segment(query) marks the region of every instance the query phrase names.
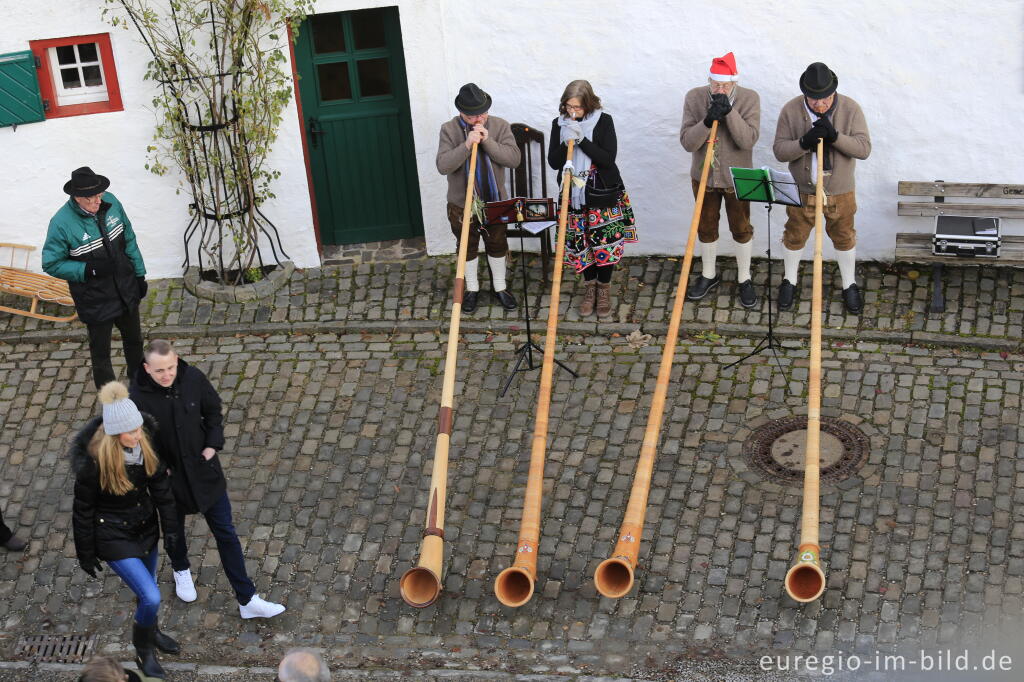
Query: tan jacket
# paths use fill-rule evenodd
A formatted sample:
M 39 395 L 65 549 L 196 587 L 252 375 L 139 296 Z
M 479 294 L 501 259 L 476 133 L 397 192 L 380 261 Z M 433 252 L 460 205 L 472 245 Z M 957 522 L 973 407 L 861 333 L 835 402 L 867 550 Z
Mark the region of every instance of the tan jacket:
M 465 146 L 466 137 L 459 122 L 458 115 L 441 126 L 439 144 L 436 160 L 436 165 L 439 172 L 448 177 L 448 188 L 447 201 L 460 208 L 464 207 L 467 184 L 465 165 L 470 156 L 470 150 Z M 508 198 L 505 180 L 505 168 L 516 168 L 520 163 L 521 156 L 508 122 L 495 116 L 489 116 L 485 125 L 489 135 L 488 139 L 480 144 L 479 149 L 489 155 L 500 197 L 504 199 Z
M 754 91 L 737 85 L 734 89 L 735 96 L 732 109 L 724 121 L 719 123 L 718 139 L 716 143 L 713 164 L 709 173 L 708 186 L 719 189 L 733 187 L 729 167 L 752 168 L 752 149 L 759 138 L 760 118 L 760 108 L 759 95 Z M 703 123 L 709 106 L 709 90 L 707 86 L 699 86 L 689 91 L 684 100 L 684 109 L 679 141 L 684 149 L 692 154 L 691 177 L 699 181 L 710 131 Z
M 857 102 L 848 97 L 837 94 L 838 102 L 832 116 L 832 123 L 838 133 L 838 138 L 832 145 L 832 172 L 824 177 L 824 188 L 827 195 L 837 195 L 855 191 L 854 175 L 856 159 L 866 159 L 872 149 L 868 130 L 862 110 Z M 773 148 L 776 158 L 780 161 L 789 163 L 789 169 L 804 194 L 815 194 L 815 178 L 811 177 L 813 153 L 800 147 L 799 140 L 810 128 L 812 124 L 801 95 L 787 102 L 780 113 Z

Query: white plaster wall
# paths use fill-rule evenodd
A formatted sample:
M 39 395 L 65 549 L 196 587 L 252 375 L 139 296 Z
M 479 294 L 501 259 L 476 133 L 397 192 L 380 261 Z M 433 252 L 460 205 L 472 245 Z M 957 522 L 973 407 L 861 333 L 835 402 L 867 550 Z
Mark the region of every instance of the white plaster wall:
M 586 3 L 557 3 L 541 0 L 490 3 L 482 13 L 475 2 L 443 1 L 448 71 L 444 78 L 451 96 L 461 83 L 472 80 L 494 96 L 493 113 L 548 129 L 564 85 L 576 78 L 588 78 L 617 124 L 619 164 L 636 208 L 641 241 L 630 249 L 632 253 L 682 253 L 694 205 L 688 178 L 690 157 L 677 142 L 684 95 L 689 88 L 705 83 L 711 58 L 734 50 L 743 84 L 760 92 L 762 106 L 761 137 L 754 151 L 755 164 L 782 167 L 771 152 L 778 112 L 786 101 L 799 94 L 798 77 L 809 62 L 824 61 L 838 74 L 840 91 L 858 100 L 865 112 L 874 145 L 870 158 L 857 164 L 859 253 L 864 258 L 892 260 L 896 231 L 931 231 L 933 219 L 896 217 L 897 180 L 941 180 L 1024 183 L 1024 126 L 1019 124 L 1024 105 L 1024 69 L 1020 37 L 1024 21 L 1024 4 L 1016 0 L 965 3 L 954 0 L 907 0 L 897 3 L 855 2 L 824 3 L 814 0 L 765 3 L 725 0 L 712 3 L 656 0 L 592 0 Z M 766 245 L 763 207 L 753 207 L 757 253 Z M 441 224 L 441 198 L 423 192 L 424 207 L 436 206 L 434 223 Z M 784 210 L 774 210 L 772 224 L 775 244 L 781 236 Z M 431 242 L 432 252 L 454 247 L 451 237 Z M 1022 221 L 1006 221 L 1007 232 L 1022 234 Z M 491 50 L 486 46 L 497 39 L 507 46 Z M 731 244 L 723 218 L 723 246 Z M 446 228 L 427 233 L 444 237 Z
M 642 241 L 630 248 L 631 253 L 682 253 L 693 208 L 688 172 L 690 157 L 677 142 L 684 94 L 690 88 L 705 83 L 710 59 L 731 50 L 736 53 L 743 84 L 759 91 L 762 102 L 762 136 L 755 149 L 755 164 L 783 167 L 770 152 L 778 113 L 785 102 L 799 94 L 798 77 L 809 62 L 823 60 L 838 74 L 841 90 L 863 106 L 874 143 L 871 158 L 857 165 L 859 256 L 891 261 L 897 231 L 931 231 L 932 219 L 896 217 L 898 179 L 1024 183 L 1024 127 L 1017 123 L 1024 108 L 1024 69 L 1020 37 L 1024 21 L 1024 2 L 999 0 L 971 5 L 954 0 L 906 0 L 897 4 L 868 2 L 821 3 L 817 0 L 764 3 L 724 0 L 713 3 L 654 0 L 591 0 L 586 3 L 556 3 L 549 0 L 480 3 L 467 0 L 401 0 L 394 2 L 319 0 L 316 11 L 326 12 L 396 4 L 401 14 L 427 243 L 430 253 L 450 253 L 455 247 L 443 211 L 446 184 L 434 168 L 438 127 L 454 113 L 452 101 L 460 85 L 472 80 L 493 95 L 493 114 L 548 129 L 564 85 L 575 78 L 589 79 L 615 119 L 619 142 L 619 162 L 636 209 Z M 767 243 L 764 209 L 754 206 L 757 253 L 762 253 Z M 773 211 L 773 242 L 780 238 L 785 211 Z M 1022 233 L 1022 221 L 1004 221 L 1006 232 Z M 730 253 L 731 242 L 724 224 L 722 253 Z
M 188 221 L 188 193 L 177 194 L 178 175 L 156 176 L 145 170 L 146 148 L 151 140 L 156 119 L 150 103 L 155 90 L 142 78 L 150 53 L 136 40 L 137 33 L 111 27 L 101 18 L 102 0 L 42 0 L 32 3 L 20 3 L 17 12 L 7 13 L 0 31 L 0 53 L 27 50 L 29 40 L 109 32 L 125 111 L 53 119 L 11 128 L 0 128 L 0 155 L 8 179 L 0 193 L 4 207 L 0 223 L 0 240 L 42 246 L 49 220 L 67 198 L 61 189 L 75 167 L 87 165 L 111 179 L 110 190 L 121 200 L 133 224 L 150 278 L 181 277 L 184 254 L 183 234 Z M 294 100 L 284 114 L 284 122 L 269 164 L 283 172 L 272 188 L 278 198 L 261 207 L 280 232 L 285 250 L 298 267 L 317 267 L 319 263 Z M 32 262 L 33 269 L 40 269 L 38 250 Z
M 875 146 L 869 159 L 857 165 L 859 256 L 890 261 L 897 231 L 931 231 L 931 219 L 896 217 L 898 179 L 1024 183 L 1024 129 L 1018 122 L 1024 107 L 1024 51 L 1020 46 L 1024 7 L 1018 0 L 992 0 L 972 5 L 952 0 L 906 0 L 900 3 L 792 1 L 783 3 L 590 0 L 586 3 L 557 3 L 546 0 L 476 2 L 457 0 L 317 0 L 317 13 L 393 5 L 399 6 L 409 84 L 414 140 L 428 250 L 436 255 L 455 248 L 443 211 L 446 183 L 433 166 L 439 125 L 455 114 L 452 101 L 460 85 L 473 80 L 494 96 L 493 114 L 548 129 L 564 84 L 575 78 L 589 78 L 617 125 L 620 165 L 637 212 L 641 241 L 629 250 L 635 254 L 681 254 L 694 204 L 688 181 L 689 156 L 677 142 L 683 94 L 705 81 L 710 59 L 732 49 L 736 54 L 743 84 L 759 91 L 762 102 L 762 136 L 755 149 L 755 164 L 781 166 L 770 153 L 778 110 L 798 93 L 797 78 L 809 62 L 823 60 L 839 75 L 841 90 L 863 106 Z M 110 176 L 136 227 L 152 276 L 179 276 L 187 198 L 175 195 L 176 180 L 152 176 L 142 169 L 153 125 L 149 87 L 141 81 L 146 54 L 131 32 L 110 29 L 99 19 L 99 2 L 41 0 L 8 17 L 0 33 L 0 52 L 26 49 L 29 39 L 110 31 L 125 105 L 125 112 L 53 120 L 0 131 L 0 145 L 9 175 L 22 181 L 0 192 L 8 209 L 0 222 L 0 239 L 42 243 L 47 221 L 65 196 L 59 190 L 73 168 L 85 163 Z M 318 264 L 294 101 L 286 114 L 272 163 L 283 172 L 266 213 L 280 227 L 287 251 L 301 267 Z M 756 254 L 767 244 L 763 209 L 754 206 Z M 785 215 L 778 209 L 773 216 L 773 241 L 778 242 Z M 1005 221 L 1006 232 L 1022 234 L 1022 221 Z M 724 224 L 722 253 L 729 253 L 731 242 Z

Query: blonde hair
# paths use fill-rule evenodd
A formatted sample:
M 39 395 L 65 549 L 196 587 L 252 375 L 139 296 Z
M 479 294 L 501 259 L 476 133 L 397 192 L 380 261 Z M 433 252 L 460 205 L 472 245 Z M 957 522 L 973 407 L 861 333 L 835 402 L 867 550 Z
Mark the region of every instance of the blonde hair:
M 81 682 L 123 682 L 126 678 L 124 669 L 119 662 L 112 658 L 103 656 L 96 656 L 89 660 L 83 670 L 80 678 Z
M 124 448 L 117 435 L 107 435 L 101 423 L 89 443 L 88 450 L 96 461 L 99 468 L 99 480 L 101 489 L 115 495 L 124 495 L 135 488 L 128 477 L 124 461 Z M 159 460 L 144 429 L 140 439 L 140 444 L 147 476 L 153 476 L 159 468 Z
M 559 113 L 564 115 L 567 113 L 565 107 L 567 101 L 574 97 L 578 97 L 584 110 L 584 114 L 588 114 L 596 110 L 601 108 L 601 100 L 596 95 L 589 81 L 585 80 L 574 80 L 567 85 L 561 97 L 559 108 Z

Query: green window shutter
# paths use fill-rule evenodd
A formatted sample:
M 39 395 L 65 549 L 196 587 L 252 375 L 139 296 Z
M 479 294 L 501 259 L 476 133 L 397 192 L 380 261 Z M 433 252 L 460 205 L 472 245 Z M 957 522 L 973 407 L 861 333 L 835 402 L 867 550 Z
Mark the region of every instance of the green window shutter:
M 34 56 L 29 50 L 0 55 L 0 127 L 40 121 L 44 121 L 44 112 L 35 65 Z

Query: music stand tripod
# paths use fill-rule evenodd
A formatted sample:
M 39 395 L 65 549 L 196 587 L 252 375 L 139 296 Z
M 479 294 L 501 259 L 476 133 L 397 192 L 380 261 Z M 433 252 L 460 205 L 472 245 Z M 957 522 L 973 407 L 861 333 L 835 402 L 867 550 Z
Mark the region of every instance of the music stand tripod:
M 531 316 L 529 306 L 528 279 L 528 271 L 526 259 L 522 209 L 521 202 L 517 202 L 515 207 L 516 213 L 516 226 L 519 231 L 520 251 L 520 258 L 522 265 L 522 296 L 526 330 L 526 340 L 514 351 L 517 358 L 512 370 L 504 382 L 501 392 L 499 397 L 504 397 L 518 373 L 538 369 L 543 365 L 534 363 L 533 351 L 543 354 L 542 348 L 532 341 Z M 555 359 L 556 365 L 571 374 L 574 378 L 579 377 L 576 373 L 560 361 Z M 544 226 L 537 234 L 546 230 L 550 226 Z M 562 267 L 560 263 L 554 267 Z M 527 366 L 522 366 L 525 360 Z
M 767 281 L 765 294 L 767 303 L 768 327 L 766 335 L 758 342 L 750 353 L 727 365 L 722 370 L 728 369 L 766 350 L 771 352 L 781 373 L 785 375 L 777 350 L 781 345 L 774 333 L 772 288 L 771 223 L 771 213 L 773 204 L 801 206 L 797 184 L 791 179 L 775 179 L 769 169 L 743 169 L 731 168 L 737 199 L 754 203 L 765 203 L 767 212 Z M 735 171 L 747 171 L 742 174 Z

